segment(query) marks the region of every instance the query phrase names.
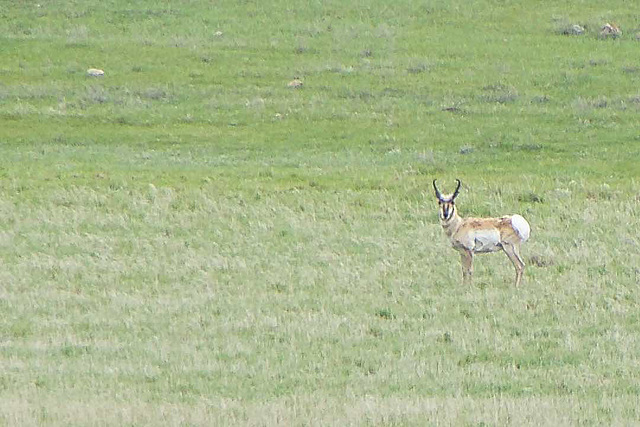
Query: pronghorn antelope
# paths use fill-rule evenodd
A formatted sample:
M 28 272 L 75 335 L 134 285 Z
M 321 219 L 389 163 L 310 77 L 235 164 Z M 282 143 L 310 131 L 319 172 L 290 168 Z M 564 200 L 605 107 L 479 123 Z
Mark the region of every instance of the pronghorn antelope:
M 439 214 L 440 222 L 446 234 L 451 241 L 452 245 L 461 255 L 463 278 L 463 283 L 470 283 L 473 270 L 473 258 L 475 253 L 485 253 L 503 250 L 512 262 L 516 270 L 515 285 L 519 287 L 523 274 L 525 265 L 520 255 L 520 245 L 530 237 L 530 227 L 527 221 L 521 216 L 517 214 L 498 218 L 461 218 L 458 214 L 454 201 L 458 195 L 461 185 L 460 180 L 456 179 L 457 187 L 453 194 L 444 196 L 439 192 L 434 178 L 433 185 L 439 205 Z

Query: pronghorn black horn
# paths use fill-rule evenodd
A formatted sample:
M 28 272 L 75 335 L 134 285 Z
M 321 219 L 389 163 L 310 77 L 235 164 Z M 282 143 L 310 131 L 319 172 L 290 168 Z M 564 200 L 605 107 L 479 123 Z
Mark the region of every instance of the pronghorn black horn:
M 442 196 L 436 185 L 436 179 L 434 179 L 433 182 L 433 186 L 435 191 L 436 197 L 440 200 L 442 200 Z
M 457 187 L 453 194 L 451 198 L 451 200 L 454 200 L 457 196 L 459 192 L 461 185 L 461 181 L 458 179 L 456 179 L 457 183 Z

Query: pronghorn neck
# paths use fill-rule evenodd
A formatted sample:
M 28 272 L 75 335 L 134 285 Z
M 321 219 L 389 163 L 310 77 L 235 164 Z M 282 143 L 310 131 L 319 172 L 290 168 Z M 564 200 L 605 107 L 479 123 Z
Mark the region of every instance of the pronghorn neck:
M 462 219 L 458 214 L 457 209 L 454 208 L 453 214 L 447 220 L 440 218 L 440 222 L 447 236 L 450 237 L 456 232 L 461 225 Z

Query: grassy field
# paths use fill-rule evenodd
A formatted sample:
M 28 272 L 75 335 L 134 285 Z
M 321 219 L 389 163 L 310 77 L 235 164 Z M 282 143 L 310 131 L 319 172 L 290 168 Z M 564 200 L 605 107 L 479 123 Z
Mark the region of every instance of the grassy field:
M 640 420 L 640 119 L 639 15 L 626 2 L 585 0 L 564 7 L 553 1 L 311 1 L 51 1 L 0 3 L 0 425 L 337 425 L 630 425 Z M 473 286 L 462 286 L 459 259 L 439 227 L 431 180 L 451 191 L 456 177 L 464 182 L 457 204 L 462 215 L 487 216 L 520 213 L 532 224 L 532 238 L 522 249 L 527 266 L 523 287 L 513 288 L 513 267 L 503 254 L 477 257 Z M 599 27 L 608 21 L 621 26 L 623 37 L 600 39 Z M 584 36 L 562 35 L 572 23 L 586 27 Z M 89 67 L 105 69 L 101 79 L 86 76 Z M 297 90 L 287 85 L 296 76 L 305 83 Z

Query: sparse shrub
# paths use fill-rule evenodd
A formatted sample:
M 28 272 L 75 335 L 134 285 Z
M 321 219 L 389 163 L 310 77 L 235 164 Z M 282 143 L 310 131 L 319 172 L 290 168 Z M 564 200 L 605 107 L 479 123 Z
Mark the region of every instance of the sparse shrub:
M 411 74 L 417 74 L 426 72 L 430 71 L 430 66 L 426 63 L 418 63 L 407 68 L 407 72 Z
M 445 332 L 438 338 L 439 343 L 440 342 L 449 344 L 453 342 L 453 338 L 451 332 L 447 332 L 449 331 Z
M 384 309 L 379 309 L 376 313 L 377 316 L 383 319 L 390 320 L 395 319 L 395 314 L 393 314 L 391 310 L 387 308 L 382 308 Z
M 107 90 L 103 87 L 99 86 L 88 86 L 86 92 L 86 93 L 82 101 L 86 103 L 93 104 L 97 103 L 99 104 L 106 103 L 109 98 L 107 94 Z
M 483 102 L 492 103 L 497 103 L 501 104 L 510 103 L 516 101 L 519 97 L 517 90 L 513 87 L 501 84 L 494 84 L 483 87 L 484 94 L 479 97 Z
M 148 88 L 139 92 L 138 93 L 141 98 L 149 100 L 163 100 L 167 99 L 168 95 L 166 89 L 153 87 L 152 88 Z
M 528 260 L 528 264 L 534 265 L 538 267 L 542 268 L 555 265 L 555 263 L 554 258 L 541 255 L 532 255 L 526 260 Z
M 70 46 L 78 46 L 83 45 L 87 43 L 89 38 L 89 30 L 86 26 L 83 25 L 74 27 L 67 31 L 67 44 Z
M 518 201 L 526 203 L 544 203 L 544 197 L 534 192 L 528 192 L 522 194 L 518 196 Z
M 521 151 L 527 151 L 532 152 L 539 151 L 543 149 L 543 145 L 535 143 L 531 143 L 529 144 L 524 144 L 515 146 L 514 148 Z
M 550 98 L 546 95 L 541 95 L 537 96 L 534 96 L 531 101 L 532 103 L 541 104 L 549 102 Z

